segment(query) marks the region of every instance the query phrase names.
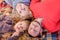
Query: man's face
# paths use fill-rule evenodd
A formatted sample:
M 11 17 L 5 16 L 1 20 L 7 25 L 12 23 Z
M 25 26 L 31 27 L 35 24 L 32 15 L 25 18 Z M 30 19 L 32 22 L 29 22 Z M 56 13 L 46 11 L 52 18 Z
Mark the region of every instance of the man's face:
M 33 21 L 30 25 L 28 31 L 29 34 L 34 37 L 38 36 L 40 29 L 40 25 L 36 22 Z

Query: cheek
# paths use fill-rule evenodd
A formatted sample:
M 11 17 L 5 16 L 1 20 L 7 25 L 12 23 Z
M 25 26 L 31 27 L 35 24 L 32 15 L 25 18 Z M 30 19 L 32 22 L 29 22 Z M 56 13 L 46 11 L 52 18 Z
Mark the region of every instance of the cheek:
M 17 26 L 15 30 L 18 32 L 22 32 L 23 31 L 23 27 L 19 26 L 18 27 Z
M 39 31 L 38 29 L 33 28 L 32 27 L 31 32 L 36 33 L 40 32 Z
M 35 29 L 36 31 L 40 31 L 40 27 L 38 25 Z
M 20 10 L 21 9 L 16 9 L 19 14 Z
M 27 25 L 23 25 L 23 30 L 26 30 L 28 26 Z
M 19 13 L 21 11 L 21 7 L 16 7 L 17 12 Z
M 21 28 L 19 26 L 21 25 L 16 25 L 14 28 L 15 30 L 19 30 Z
M 20 29 L 18 26 L 14 29 L 17 31 L 21 30 Z
M 39 31 L 36 31 L 36 30 L 32 28 L 33 29 L 29 29 L 28 32 L 31 36 L 36 37 L 39 33 Z
M 21 14 L 19 15 L 23 16 L 26 16 L 28 14 L 28 10 L 21 10 Z

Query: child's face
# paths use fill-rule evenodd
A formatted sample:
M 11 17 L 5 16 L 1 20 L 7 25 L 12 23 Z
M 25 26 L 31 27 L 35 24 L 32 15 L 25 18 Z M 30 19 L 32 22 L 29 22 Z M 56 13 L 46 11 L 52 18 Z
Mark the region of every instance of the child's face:
M 4 11 L 5 9 L 4 14 L 6 15 L 10 15 L 12 13 L 12 9 L 10 8 L 5 8 Z
M 40 29 L 40 25 L 36 22 L 33 21 L 30 25 L 28 31 L 29 34 L 34 37 L 38 36 Z
M 18 5 L 17 3 L 16 9 L 19 14 L 21 19 L 26 19 L 32 16 L 29 15 L 32 15 L 29 9 L 29 7 L 21 3 L 19 3 Z
M 5 7 L 0 10 L 1 14 L 6 15 L 10 15 L 12 13 L 12 9 L 8 7 Z
M 15 27 L 16 32 L 21 32 L 25 31 L 28 27 L 29 26 L 29 22 L 23 21 L 19 22 L 15 25 L 14 29 Z

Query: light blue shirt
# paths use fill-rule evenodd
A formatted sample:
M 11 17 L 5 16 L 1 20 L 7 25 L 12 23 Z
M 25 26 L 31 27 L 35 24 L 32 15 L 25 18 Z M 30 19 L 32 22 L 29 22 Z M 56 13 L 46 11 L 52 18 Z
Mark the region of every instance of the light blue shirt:
M 24 3 L 25 5 L 29 5 L 30 4 L 30 0 L 5 0 L 7 4 L 8 4 L 12 7 L 15 8 L 16 4 L 19 3 Z

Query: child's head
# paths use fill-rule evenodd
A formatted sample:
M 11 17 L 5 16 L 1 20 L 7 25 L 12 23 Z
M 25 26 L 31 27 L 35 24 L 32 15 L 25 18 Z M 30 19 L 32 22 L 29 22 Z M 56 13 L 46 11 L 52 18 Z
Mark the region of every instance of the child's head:
M 10 15 L 12 13 L 12 9 L 8 7 L 4 9 L 4 15 Z
M 19 21 L 14 27 L 14 28 L 16 31 L 17 32 L 22 32 L 26 30 L 27 30 L 28 26 L 29 28 L 29 24 L 30 22 L 26 20 L 24 21 Z
M 0 14 L 8 15 L 12 13 L 12 8 L 9 6 L 11 5 L 9 5 L 4 1 L 3 1 L 0 6 Z

